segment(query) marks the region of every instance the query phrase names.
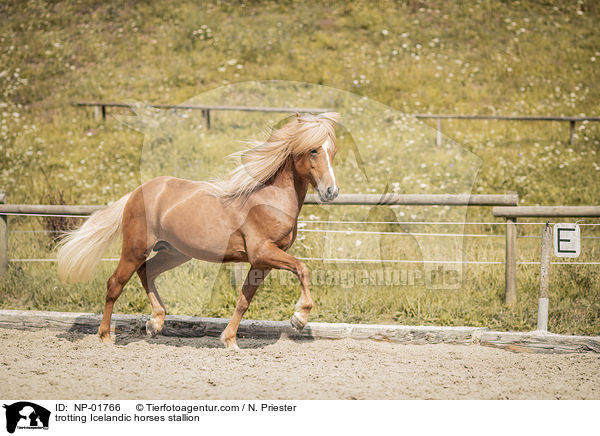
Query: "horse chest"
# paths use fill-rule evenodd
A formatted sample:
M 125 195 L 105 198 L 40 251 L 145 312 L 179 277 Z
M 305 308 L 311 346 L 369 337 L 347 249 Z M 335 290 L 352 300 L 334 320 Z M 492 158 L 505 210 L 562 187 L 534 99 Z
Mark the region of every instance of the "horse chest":
M 271 241 L 281 249 L 286 250 L 290 248 L 295 239 L 296 233 L 296 215 L 292 213 L 282 211 L 273 207 L 266 207 L 262 210 L 265 212 L 260 218 L 256 217 L 252 221 L 252 231 L 264 235 L 265 238 Z

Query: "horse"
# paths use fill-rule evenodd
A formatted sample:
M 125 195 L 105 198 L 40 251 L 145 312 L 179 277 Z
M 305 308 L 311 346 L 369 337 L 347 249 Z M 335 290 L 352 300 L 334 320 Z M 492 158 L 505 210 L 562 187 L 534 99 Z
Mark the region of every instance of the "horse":
M 108 280 L 104 313 L 97 333 L 102 341 L 111 343 L 110 326 L 113 307 L 125 285 L 136 271 L 148 296 L 152 309 L 151 317 L 146 324 L 147 335 L 152 337 L 162 332 L 166 310 L 155 285 L 157 276 L 194 258 L 210 262 L 245 262 L 250 264 L 250 269 L 244 282 L 232 318 L 219 338 L 226 348 L 238 349 L 236 335 L 241 320 L 262 281 L 273 268 L 292 271 L 300 281 L 301 293 L 290 321 L 292 328 L 303 330 L 313 305 L 309 287 L 309 270 L 305 263 L 287 253 L 297 236 L 297 222 L 309 185 L 315 189 L 322 202 L 330 202 L 338 196 L 339 190 L 332 165 L 337 149 L 335 127 L 340 117 L 335 111 L 317 115 L 297 114 L 280 128 L 272 129 L 266 141 L 253 143 L 250 147 L 234 154 L 240 162 L 229 178 L 206 181 L 195 181 L 166 176 L 157 177 L 143 184 L 105 208 L 92 214 L 80 228 L 66 234 L 57 246 L 58 273 L 61 280 L 75 282 L 88 280 L 107 248 L 122 235 L 122 246 L 118 265 Z

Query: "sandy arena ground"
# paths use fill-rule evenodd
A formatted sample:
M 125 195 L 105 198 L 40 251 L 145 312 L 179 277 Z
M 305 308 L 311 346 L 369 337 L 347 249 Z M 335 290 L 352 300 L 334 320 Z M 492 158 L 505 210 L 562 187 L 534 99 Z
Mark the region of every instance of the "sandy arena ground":
M 591 353 L 579 354 L 534 354 L 518 353 L 475 345 L 405 345 L 382 342 L 347 340 L 325 340 L 296 342 L 289 340 L 239 340 L 240 353 L 223 349 L 216 338 L 166 338 L 119 337 L 116 345 L 101 344 L 96 336 L 47 330 L 27 331 L 0 329 L 0 397 L 4 399 L 30 398 L 41 399 L 368 399 L 600 399 L 600 355 Z

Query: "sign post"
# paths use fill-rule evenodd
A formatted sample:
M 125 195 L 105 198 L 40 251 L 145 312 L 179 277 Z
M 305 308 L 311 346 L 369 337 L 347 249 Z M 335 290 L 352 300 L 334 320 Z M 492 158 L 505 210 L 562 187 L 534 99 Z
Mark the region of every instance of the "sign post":
M 580 229 L 578 224 L 558 223 L 554 225 L 554 239 L 552 236 L 552 229 L 547 221 L 542 236 L 540 267 L 540 283 L 538 305 L 538 309 L 537 332 L 548 332 L 549 285 L 552 245 L 554 248 L 554 254 L 558 257 L 567 257 L 574 258 L 580 256 Z
M 548 332 L 548 318 L 549 296 L 549 282 L 552 238 L 552 229 L 547 222 L 542 234 L 540 278 L 540 283 L 538 305 L 538 309 L 537 332 Z

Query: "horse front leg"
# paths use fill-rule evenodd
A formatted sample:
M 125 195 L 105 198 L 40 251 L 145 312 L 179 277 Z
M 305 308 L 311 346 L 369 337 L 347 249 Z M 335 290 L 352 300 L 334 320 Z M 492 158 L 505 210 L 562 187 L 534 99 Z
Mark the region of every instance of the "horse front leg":
M 298 261 L 300 265 L 297 274 L 301 283 L 301 294 L 299 299 L 295 306 L 296 310 L 290 319 L 290 323 L 294 329 L 301 331 L 307 323 L 310 312 L 313 306 L 313 302 L 310 294 L 309 281 L 309 271 L 307 266 L 302 261 Z
M 239 350 L 236 341 L 236 336 L 238 328 L 244 314 L 247 310 L 251 301 L 255 294 L 258 288 L 270 271 L 270 268 L 259 268 L 251 267 L 247 275 L 237 302 L 236 308 L 232 317 L 228 325 L 219 338 L 226 348 L 229 348 Z
M 269 243 L 262 246 L 255 255 L 256 257 L 255 262 L 256 264 L 278 269 L 284 269 L 295 273 L 299 279 L 301 284 L 301 293 L 300 298 L 295 306 L 296 310 L 290 320 L 291 325 L 297 330 L 302 330 L 307 323 L 310 312 L 313 306 L 313 302 L 311 297 L 309 283 L 309 270 L 306 264 L 292 256 L 273 244 Z

